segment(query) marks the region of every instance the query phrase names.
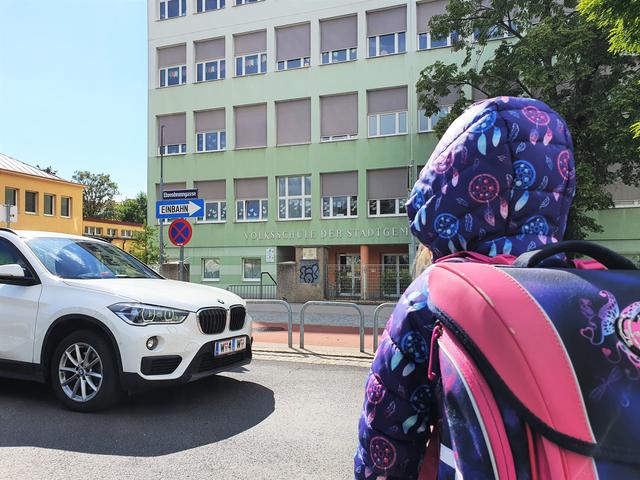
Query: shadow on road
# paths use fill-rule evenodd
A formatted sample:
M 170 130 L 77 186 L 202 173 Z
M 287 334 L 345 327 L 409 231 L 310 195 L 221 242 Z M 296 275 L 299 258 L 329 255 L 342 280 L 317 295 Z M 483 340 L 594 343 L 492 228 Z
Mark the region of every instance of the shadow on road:
M 144 392 L 129 398 L 111 410 L 90 414 L 75 413 L 63 409 L 50 392 L 47 386 L 11 380 L 0 380 L 0 447 L 17 446 L 31 446 L 85 453 L 146 457 L 170 454 L 213 443 L 232 437 L 259 424 L 274 411 L 275 403 L 273 391 L 263 386 L 222 376 L 216 376 L 179 387 L 165 388 Z

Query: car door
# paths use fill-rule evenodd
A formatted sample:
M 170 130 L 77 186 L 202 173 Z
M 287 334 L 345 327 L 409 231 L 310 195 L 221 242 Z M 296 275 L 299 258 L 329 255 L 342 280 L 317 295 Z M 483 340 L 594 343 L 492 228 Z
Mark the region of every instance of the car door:
M 4 238 L 0 238 L 0 265 L 17 264 L 23 267 L 27 281 L 20 281 L 0 277 L 0 361 L 33 362 L 34 333 L 38 311 L 39 301 L 42 289 L 41 284 L 36 280 L 33 272 L 27 261 L 14 244 Z

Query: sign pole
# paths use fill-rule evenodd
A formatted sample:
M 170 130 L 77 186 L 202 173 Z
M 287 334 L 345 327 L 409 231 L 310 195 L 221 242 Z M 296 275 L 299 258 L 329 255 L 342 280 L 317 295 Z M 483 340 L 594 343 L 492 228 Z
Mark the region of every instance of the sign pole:
M 163 167 L 164 141 L 164 130 L 165 126 L 161 124 L 160 131 L 160 195 L 160 199 L 162 199 L 164 190 Z M 164 240 L 163 236 L 164 226 L 164 219 L 160 219 L 159 234 L 159 255 L 160 269 L 164 263 Z
M 179 265 L 179 279 L 180 281 L 184 281 L 184 246 L 180 246 L 180 251 L 179 256 L 180 254 Z
M 10 203 L 5 205 L 6 209 L 6 220 L 7 228 L 10 228 L 11 222 L 11 207 Z

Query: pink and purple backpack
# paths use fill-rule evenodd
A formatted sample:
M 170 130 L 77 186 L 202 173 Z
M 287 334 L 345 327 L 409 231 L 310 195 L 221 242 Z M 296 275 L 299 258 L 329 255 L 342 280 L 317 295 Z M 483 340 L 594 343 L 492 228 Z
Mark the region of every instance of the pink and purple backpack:
M 504 480 L 640 479 L 640 273 L 628 259 L 595 244 L 584 242 L 563 242 L 520 256 L 512 266 L 498 266 L 472 262 L 444 261 L 433 266 L 429 278 L 429 309 L 438 318 L 431 341 L 428 375 L 431 381 L 438 380 L 440 412 L 420 471 L 420 479 L 497 479 Z M 598 261 L 608 269 L 541 268 L 540 263 L 564 265 L 557 255 L 569 252 L 587 254 Z

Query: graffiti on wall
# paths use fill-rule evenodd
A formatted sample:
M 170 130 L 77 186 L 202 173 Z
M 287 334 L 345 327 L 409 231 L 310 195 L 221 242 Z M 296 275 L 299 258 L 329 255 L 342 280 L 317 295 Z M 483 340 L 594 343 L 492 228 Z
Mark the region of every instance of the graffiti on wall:
M 317 260 L 304 260 L 300 262 L 299 273 L 299 279 L 300 283 L 309 284 L 317 284 L 319 281 L 319 265 Z

